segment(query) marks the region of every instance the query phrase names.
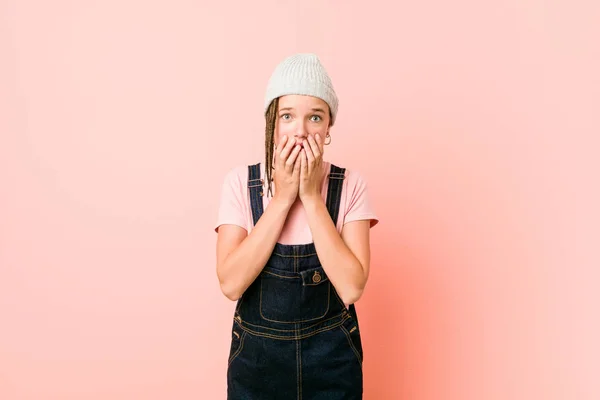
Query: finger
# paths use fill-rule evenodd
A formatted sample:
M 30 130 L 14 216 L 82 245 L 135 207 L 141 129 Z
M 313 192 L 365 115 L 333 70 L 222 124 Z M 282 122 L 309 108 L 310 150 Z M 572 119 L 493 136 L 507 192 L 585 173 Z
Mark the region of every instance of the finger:
M 310 146 L 310 143 L 308 142 L 308 138 L 304 139 L 303 138 L 303 143 L 302 143 L 304 148 L 307 153 L 312 153 L 312 150 Z
M 279 166 L 281 157 L 280 156 L 281 150 L 285 148 L 285 145 L 287 141 L 287 136 L 284 135 L 279 141 L 279 145 L 274 145 L 274 164 L 276 167 Z
M 315 156 L 315 158 L 319 158 L 323 153 L 323 149 L 321 149 L 321 147 L 319 143 L 320 135 L 317 133 L 318 136 L 314 136 L 316 137 L 310 136 L 308 137 L 311 149 L 312 149 L 313 153 Z
M 292 170 L 297 159 L 298 155 L 302 149 L 302 147 L 298 145 L 295 147 L 290 155 L 285 162 L 285 166 L 288 171 Z
M 296 142 L 293 138 L 288 138 L 284 148 L 281 149 L 281 153 L 279 155 L 281 159 L 282 162 L 285 162 L 290 155 L 294 149 Z
M 299 178 L 301 170 L 301 163 L 302 157 L 297 157 L 295 162 L 294 165 L 292 173 L 295 178 Z
M 274 146 L 277 154 L 282 152 L 281 151 L 285 148 L 285 146 L 287 143 L 288 139 L 287 135 L 285 135 L 279 140 L 279 144 Z
M 307 172 L 311 175 L 315 167 L 315 164 L 316 160 L 309 143 L 308 141 L 305 141 L 305 148 L 309 148 L 306 150 L 307 166 Z
M 315 136 L 316 141 L 318 145 L 319 151 L 320 149 L 320 154 L 322 155 L 324 151 L 324 143 L 320 141 L 322 137 L 318 132 Z
M 315 155 L 314 149 L 315 151 L 314 146 L 316 146 L 310 143 L 309 139 L 305 139 L 304 143 L 304 147 L 306 151 L 307 158 L 309 162 L 314 162 L 316 155 L 318 152 Z M 314 139 L 312 139 L 312 142 L 314 142 Z
M 288 139 L 287 135 L 285 135 L 280 139 L 279 143 L 280 142 L 278 146 L 277 147 L 281 149 L 284 148 Z
M 300 173 L 301 179 L 304 179 L 305 172 L 306 166 L 306 159 L 305 152 L 307 152 L 303 149 L 301 152 L 300 156 L 299 154 L 300 164 Z

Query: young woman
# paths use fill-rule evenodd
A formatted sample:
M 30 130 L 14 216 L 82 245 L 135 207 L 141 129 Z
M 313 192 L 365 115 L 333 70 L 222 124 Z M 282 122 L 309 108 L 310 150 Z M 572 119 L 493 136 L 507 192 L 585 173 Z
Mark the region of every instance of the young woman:
M 227 377 L 228 400 L 289 399 L 361 399 L 363 390 L 361 337 L 354 303 L 360 298 L 368 278 L 370 259 L 370 229 L 379 221 L 368 201 L 366 183 L 357 172 L 337 166 L 323 159 L 325 146 L 331 144 L 331 130 L 338 111 L 338 100 L 328 75 L 315 54 L 296 54 L 285 59 L 276 67 L 268 83 L 265 101 L 266 132 L 265 163 L 234 168 L 227 174 L 222 190 L 217 226 L 217 273 L 223 293 L 237 304 L 235 308 Z

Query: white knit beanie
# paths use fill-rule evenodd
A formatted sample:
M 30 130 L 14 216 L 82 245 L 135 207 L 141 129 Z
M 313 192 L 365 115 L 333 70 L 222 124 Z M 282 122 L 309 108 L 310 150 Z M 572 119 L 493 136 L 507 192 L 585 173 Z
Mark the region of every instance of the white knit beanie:
M 267 86 L 264 108 L 265 114 L 272 100 L 281 96 L 294 94 L 299 95 L 310 95 L 321 99 L 327 103 L 330 109 L 331 115 L 331 126 L 335 121 L 338 108 L 338 100 L 329 76 L 316 55 L 311 53 L 300 53 L 288 57 L 281 62 L 275 69 L 271 76 Z

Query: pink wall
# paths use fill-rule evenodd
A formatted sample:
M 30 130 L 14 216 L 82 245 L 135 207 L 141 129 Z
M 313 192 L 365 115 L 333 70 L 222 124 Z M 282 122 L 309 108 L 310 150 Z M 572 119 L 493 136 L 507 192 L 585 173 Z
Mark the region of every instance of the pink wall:
M 427 1 L 423 2 L 359 1 L 65 1 L 3 0 L 0 4 L 0 371 L 0 400 L 223 399 L 232 304 L 220 293 L 215 275 L 214 224 L 221 180 L 229 167 L 260 160 L 263 136 L 262 102 L 266 81 L 276 63 L 295 51 L 317 51 L 332 76 L 342 103 L 327 158 L 360 170 L 369 180 L 371 193 L 382 222 L 373 230 L 372 276 L 358 307 L 365 341 L 365 399 L 457 400 L 544 399 L 599 399 L 599 241 L 598 135 L 600 131 L 600 8 L 597 1 Z

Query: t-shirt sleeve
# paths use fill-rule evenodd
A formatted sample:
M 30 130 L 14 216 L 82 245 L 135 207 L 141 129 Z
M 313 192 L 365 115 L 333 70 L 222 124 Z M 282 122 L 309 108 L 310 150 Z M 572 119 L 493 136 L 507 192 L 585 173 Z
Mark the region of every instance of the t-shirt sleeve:
M 227 173 L 222 185 L 217 221 L 215 227 L 215 232 L 218 232 L 218 227 L 224 224 L 231 224 L 236 225 L 248 230 L 245 204 L 246 188 L 243 183 L 240 168 L 235 168 Z
M 348 178 L 348 192 L 347 196 L 348 204 L 346 213 L 344 219 L 344 224 L 354 221 L 361 220 L 370 220 L 370 226 L 373 227 L 380 221 L 372 206 L 369 196 L 368 186 L 366 181 L 359 173 L 350 171 Z

